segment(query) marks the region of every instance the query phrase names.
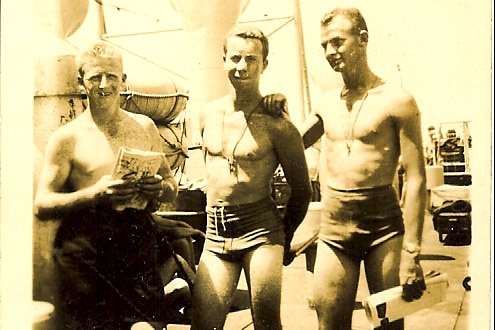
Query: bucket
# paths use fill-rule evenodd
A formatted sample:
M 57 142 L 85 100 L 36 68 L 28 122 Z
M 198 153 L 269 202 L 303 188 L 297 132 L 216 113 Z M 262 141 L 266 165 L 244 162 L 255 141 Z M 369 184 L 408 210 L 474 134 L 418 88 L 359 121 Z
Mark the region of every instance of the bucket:
M 431 190 L 433 188 L 440 186 L 444 184 L 444 170 L 443 166 L 426 166 L 426 182 L 427 190 Z
M 291 251 L 295 252 L 296 256 L 303 252 L 305 249 L 316 241 L 318 237 L 320 225 L 321 207 L 321 202 L 310 202 L 307 213 L 305 217 L 295 232 L 291 244 Z
M 53 324 L 52 315 L 54 311 L 54 307 L 51 303 L 42 301 L 33 301 L 32 308 L 32 318 L 33 330 L 48 330 L 53 329 Z

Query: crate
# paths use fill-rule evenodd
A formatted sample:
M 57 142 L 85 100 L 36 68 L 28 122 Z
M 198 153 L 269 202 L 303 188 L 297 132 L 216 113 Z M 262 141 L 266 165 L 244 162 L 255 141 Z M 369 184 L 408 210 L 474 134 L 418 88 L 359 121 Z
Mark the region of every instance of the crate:
M 472 183 L 472 177 L 470 173 L 460 172 L 446 172 L 448 173 L 444 173 L 444 183 L 448 185 L 467 186 L 471 185 Z
M 439 241 L 447 245 L 471 245 L 471 212 L 445 212 L 437 214 L 433 218 L 434 229 L 438 232 L 439 237 Z
M 444 173 L 451 172 L 464 172 L 466 171 L 466 167 L 464 163 L 444 163 L 443 167 L 444 169 Z

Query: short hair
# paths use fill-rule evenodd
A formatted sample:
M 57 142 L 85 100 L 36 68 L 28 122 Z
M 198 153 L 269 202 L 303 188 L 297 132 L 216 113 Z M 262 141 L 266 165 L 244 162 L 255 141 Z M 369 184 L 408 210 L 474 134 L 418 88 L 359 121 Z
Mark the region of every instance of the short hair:
M 84 74 L 83 66 L 99 58 L 113 59 L 117 60 L 123 67 L 123 60 L 121 52 L 117 48 L 110 44 L 102 41 L 98 41 L 85 48 L 76 58 L 76 66 L 81 78 Z
M 246 39 L 255 39 L 260 41 L 262 45 L 262 52 L 263 60 L 267 59 L 269 51 L 269 42 L 267 37 L 259 28 L 251 26 L 247 26 L 237 25 L 227 33 L 223 46 L 225 55 L 227 51 L 227 42 L 230 38 L 234 37 L 238 37 Z
M 368 31 L 368 27 L 364 18 L 360 11 L 356 8 L 352 7 L 337 7 L 326 13 L 321 20 L 321 27 L 325 27 L 329 25 L 335 17 L 340 16 L 344 16 L 349 19 L 352 24 L 352 33 L 359 35 L 361 31 Z

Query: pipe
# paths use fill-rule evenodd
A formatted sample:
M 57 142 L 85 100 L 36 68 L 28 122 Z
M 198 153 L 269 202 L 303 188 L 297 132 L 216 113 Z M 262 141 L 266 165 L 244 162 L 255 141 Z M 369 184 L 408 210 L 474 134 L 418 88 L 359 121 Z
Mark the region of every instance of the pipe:
M 294 20 L 296 31 L 299 61 L 300 67 L 301 83 L 300 87 L 302 91 L 303 100 L 307 103 L 305 107 L 304 104 L 301 110 L 302 114 L 302 120 L 304 120 L 311 111 L 311 101 L 309 85 L 308 77 L 308 73 L 306 61 L 306 57 L 302 24 L 300 1 L 294 0 Z

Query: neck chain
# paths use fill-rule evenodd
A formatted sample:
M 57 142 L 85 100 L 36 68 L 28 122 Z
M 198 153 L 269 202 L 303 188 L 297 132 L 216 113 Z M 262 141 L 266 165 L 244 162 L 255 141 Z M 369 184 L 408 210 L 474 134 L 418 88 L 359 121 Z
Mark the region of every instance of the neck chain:
M 222 155 L 228 162 L 230 175 L 234 175 L 237 176 L 238 172 L 238 165 L 235 157 L 235 153 L 236 149 L 243 137 L 249 126 L 249 122 L 259 103 L 256 103 L 253 107 L 249 114 L 246 118 L 246 125 L 243 130 L 240 136 L 235 144 L 231 154 L 227 156 L 225 153 L 226 146 L 225 137 L 225 115 L 226 111 L 223 112 L 222 125 Z M 242 112 L 246 113 L 245 111 Z
M 378 79 L 378 77 L 376 77 L 371 86 L 366 92 L 363 97 L 361 103 L 355 116 L 350 130 L 350 136 L 348 140 L 347 135 L 346 135 L 344 131 L 344 141 L 347 148 L 348 154 L 349 156 L 350 154 L 352 145 L 355 139 L 354 132 L 356 123 L 359 115 L 368 96 L 369 92 L 370 89 L 374 88 L 375 85 Z M 347 102 L 346 98 L 343 102 Z M 352 113 L 352 109 L 351 107 L 351 111 Z M 347 110 L 347 105 L 346 108 Z

